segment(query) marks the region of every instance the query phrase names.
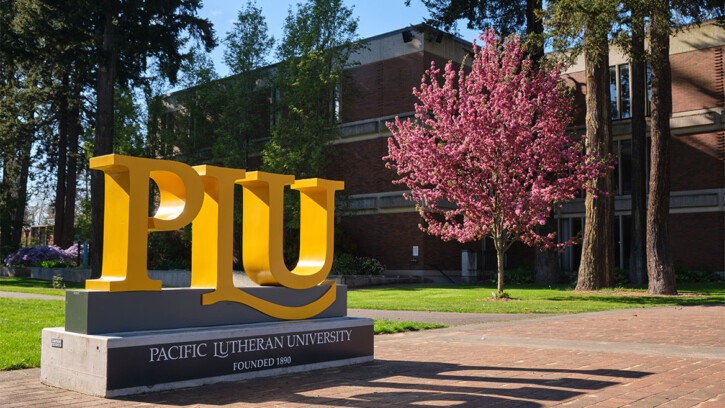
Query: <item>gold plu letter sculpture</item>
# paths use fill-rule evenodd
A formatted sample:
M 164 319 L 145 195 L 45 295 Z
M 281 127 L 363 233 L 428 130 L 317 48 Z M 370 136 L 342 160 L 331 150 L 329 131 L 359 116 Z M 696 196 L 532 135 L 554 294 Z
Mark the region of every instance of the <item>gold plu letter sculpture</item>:
M 283 319 L 304 319 L 318 314 L 335 301 L 335 281 L 325 281 L 332 264 L 334 245 L 334 193 L 344 188 L 344 182 L 316 178 L 295 181 L 294 176 L 223 168 L 205 165 L 193 167 L 177 162 L 112 155 L 91 158 L 90 167 L 105 172 L 105 203 L 102 277 L 86 281 L 86 289 L 106 291 L 161 291 L 161 282 L 149 279 L 146 268 L 147 258 L 148 231 L 176 230 L 192 222 L 192 270 L 191 287 L 215 289 L 201 298 L 204 305 L 222 301 L 232 301 L 245 304 L 271 316 Z M 243 264 L 250 279 L 258 284 L 281 286 L 299 290 L 306 289 L 322 284 L 329 287 L 320 298 L 307 305 L 297 307 L 281 306 L 253 296 L 233 285 L 232 261 L 234 184 L 241 184 L 243 188 Z M 289 185 L 300 192 L 301 202 L 300 256 L 297 266 L 291 271 L 286 267 L 282 256 L 283 236 L 283 202 L 284 188 Z M 148 217 L 149 179 L 156 181 L 160 194 L 159 208 L 154 217 Z

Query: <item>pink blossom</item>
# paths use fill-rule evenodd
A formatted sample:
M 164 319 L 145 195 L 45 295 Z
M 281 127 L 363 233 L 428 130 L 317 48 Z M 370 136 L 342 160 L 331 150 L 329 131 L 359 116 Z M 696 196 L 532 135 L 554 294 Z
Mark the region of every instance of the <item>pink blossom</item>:
M 501 42 L 490 29 L 478 38 L 484 43 L 480 48 L 474 40 L 474 55 L 471 69 L 454 69 L 450 61 L 442 71 L 432 62 L 419 87 L 412 92 L 421 102 L 415 105 L 415 119 L 402 121 L 398 118 L 387 125 L 393 135 L 388 141 L 387 166 L 397 171 L 400 179 L 395 182 L 407 185 L 424 221 L 422 229 L 445 240 L 472 241 L 489 236 L 505 251 L 515 240 L 530 245 L 562 248 L 573 243 L 574 239 L 557 244 L 555 234 L 540 236 L 535 231 L 536 226 L 545 222 L 553 209 L 574 198 L 580 190 L 589 189 L 587 182 L 603 175 L 610 169 L 611 159 L 585 154 L 585 141 L 580 136 L 566 135 L 566 129 L 571 123 L 573 110 L 570 96 L 561 79 L 562 65 L 549 69 L 537 68 L 526 58 L 523 45 L 515 35 Z M 444 202 L 454 203 L 456 208 L 447 207 Z

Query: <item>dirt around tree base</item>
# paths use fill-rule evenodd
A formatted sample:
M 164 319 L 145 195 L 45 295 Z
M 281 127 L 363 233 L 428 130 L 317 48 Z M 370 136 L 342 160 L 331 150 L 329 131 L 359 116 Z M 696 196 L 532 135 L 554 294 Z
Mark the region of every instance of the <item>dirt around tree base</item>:
M 486 298 L 481 298 L 476 300 L 481 301 L 499 301 L 503 302 L 508 301 L 520 301 L 521 299 L 516 298 L 504 297 L 500 298 L 496 297 L 488 297 Z

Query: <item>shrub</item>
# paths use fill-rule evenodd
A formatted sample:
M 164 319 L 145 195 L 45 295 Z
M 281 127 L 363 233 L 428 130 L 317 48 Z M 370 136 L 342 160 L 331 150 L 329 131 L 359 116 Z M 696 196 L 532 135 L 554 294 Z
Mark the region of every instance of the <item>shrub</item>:
M 720 280 L 719 276 L 713 272 L 709 270 L 693 271 L 682 265 L 676 265 L 674 266 L 676 278 L 676 282 L 716 282 Z
M 170 259 L 162 261 L 159 265 L 159 270 L 191 270 L 191 261 L 187 259 Z
M 366 257 L 360 257 L 345 253 L 340 253 L 336 255 L 332 265 L 331 274 L 336 275 L 378 275 L 386 269 L 384 265 L 374 258 Z
M 71 264 L 67 262 L 61 261 L 41 261 L 38 266 L 45 268 L 67 268 L 71 266 Z
M 43 262 L 57 262 L 64 263 L 66 267 L 74 260 L 72 246 L 68 250 L 64 250 L 56 246 L 51 245 L 47 246 L 31 246 L 22 248 L 15 252 L 7 256 L 4 260 L 4 264 L 11 266 L 42 266 Z M 75 253 L 77 257 L 77 247 Z
M 190 228 L 186 227 L 184 229 L 173 231 L 160 231 L 149 234 L 148 239 L 148 252 L 147 265 L 148 269 L 156 270 L 175 269 L 189 269 L 191 256 L 191 232 Z
M 534 274 L 532 269 L 524 267 L 520 267 L 510 270 L 506 270 L 504 275 L 505 283 L 510 284 L 529 284 L 534 282 Z M 491 283 L 497 283 L 498 276 L 494 274 L 491 277 Z
M 66 289 L 66 286 L 63 277 L 60 275 L 55 275 L 52 279 L 52 285 L 54 289 Z
M 614 270 L 615 285 L 618 287 L 624 286 L 629 284 L 629 273 L 627 269 L 622 269 L 618 267 L 615 267 Z

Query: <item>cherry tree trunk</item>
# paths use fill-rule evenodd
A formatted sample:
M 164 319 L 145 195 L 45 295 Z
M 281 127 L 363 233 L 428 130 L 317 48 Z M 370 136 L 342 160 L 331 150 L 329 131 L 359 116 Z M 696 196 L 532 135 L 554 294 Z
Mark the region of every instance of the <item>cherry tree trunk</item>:
M 647 217 L 647 239 L 646 243 L 648 278 L 649 277 L 648 293 L 670 295 L 677 294 L 669 235 L 670 167 L 670 121 L 672 106 L 671 74 L 669 56 L 670 12 L 667 1 L 657 0 L 652 8 L 651 25 L 652 70 L 652 99 L 653 109 L 651 119 L 651 156 L 649 194 Z
M 614 215 L 613 196 L 601 194 L 597 197 L 587 192 L 585 199 L 585 227 L 582 245 L 582 253 L 576 290 L 594 290 L 613 285 L 614 249 Z M 600 51 L 585 49 L 586 97 L 586 127 L 587 153 L 593 153 L 603 158 L 611 153 L 612 135 L 611 128 L 608 55 L 608 47 L 606 36 L 600 36 L 603 38 L 598 47 Z M 601 191 L 612 192 L 612 175 L 609 171 L 606 176 L 590 181 L 589 185 Z M 587 27 L 584 36 L 591 35 L 591 30 L 597 29 Z
M 503 293 L 504 277 L 504 257 L 505 251 L 498 245 L 496 246 L 497 254 L 497 296 L 499 296 Z

